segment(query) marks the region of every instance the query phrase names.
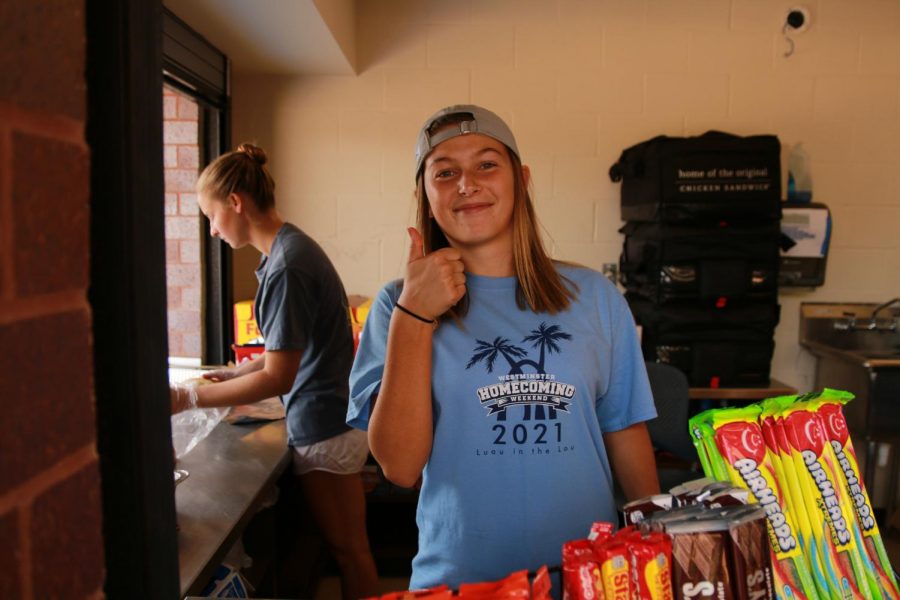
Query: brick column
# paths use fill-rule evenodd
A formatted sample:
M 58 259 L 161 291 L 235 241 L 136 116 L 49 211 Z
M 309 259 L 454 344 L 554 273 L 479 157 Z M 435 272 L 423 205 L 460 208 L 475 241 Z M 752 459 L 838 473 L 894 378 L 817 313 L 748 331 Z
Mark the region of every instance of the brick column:
M 201 324 L 202 274 L 200 258 L 200 217 L 195 191 L 199 162 L 199 147 L 198 142 L 199 112 L 197 103 L 185 95 L 166 87 L 163 92 L 164 130 L 165 217 L 169 355 L 200 358 L 202 351 Z
M 84 137 L 86 108 L 84 0 L 60 0 L 51 7 L 28 0 L 5 0 L 0 9 L 0 167 L 0 347 L 3 353 L 0 386 L 3 418 L 0 422 L 0 536 L 4 550 L 0 566 L 0 598 L 101 598 L 104 565 L 100 482 L 97 456 L 92 371 L 91 312 L 86 297 L 89 273 L 89 153 Z

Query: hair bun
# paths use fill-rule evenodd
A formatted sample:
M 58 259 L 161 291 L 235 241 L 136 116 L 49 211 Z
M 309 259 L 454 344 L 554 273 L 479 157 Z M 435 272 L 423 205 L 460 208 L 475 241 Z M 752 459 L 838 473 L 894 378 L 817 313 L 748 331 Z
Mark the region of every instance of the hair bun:
M 246 155 L 260 165 L 264 165 L 267 161 L 267 157 L 265 151 L 257 146 L 249 143 L 243 143 L 238 146 L 237 151 Z

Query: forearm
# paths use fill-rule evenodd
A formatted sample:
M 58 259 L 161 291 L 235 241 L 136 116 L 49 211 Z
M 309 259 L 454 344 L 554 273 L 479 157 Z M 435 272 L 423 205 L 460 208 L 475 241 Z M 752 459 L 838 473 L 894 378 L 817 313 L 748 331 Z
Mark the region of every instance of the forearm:
M 619 431 L 604 434 L 604 439 L 611 466 L 627 500 L 632 500 L 659 493 L 659 485 L 653 449 L 645 423 L 639 423 Z
M 369 440 L 371 452 L 381 466 L 387 478 L 397 484 L 408 487 L 413 485 L 423 470 L 431 451 L 433 432 L 431 393 L 431 373 L 433 329 L 430 325 L 419 322 L 398 311 L 394 311 L 389 328 L 382 384 L 369 421 Z
M 264 353 L 251 360 L 243 362 L 234 368 L 234 373 L 235 377 L 243 376 L 261 370 L 265 368 L 265 360 L 266 354 Z
M 253 370 L 248 374 L 210 385 L 200 386 L 196 389 L 197 395 L 197 407 L 206 408 L 232 406 L 251 403 L 284 393 L 282 383 L 268 374 L 264 369 Z
M 197 387 L 197 405 L 202 408 L 239 405 L 255 402 L 263 399 L 288 393 L 293 385 L 303 352 L 297 350 L 279 350 L 266 353 L 267 359 L 259 358 L 248 365 L 247 373 L 210 385 Z

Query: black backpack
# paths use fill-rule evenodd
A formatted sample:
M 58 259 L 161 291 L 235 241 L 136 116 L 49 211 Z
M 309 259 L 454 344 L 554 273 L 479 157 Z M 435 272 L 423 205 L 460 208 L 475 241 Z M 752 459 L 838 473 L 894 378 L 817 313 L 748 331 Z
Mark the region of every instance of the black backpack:
M 608 173 L 613 182 L 622 182 L 621 199 L 621 218 L 625 221 L 692 223 L 738 220 L 742 223 L 780 220 L 781 213 L 781 185 L 780 142 L 775 135 L 760 135 L 744 137 L 716 131 L 710 131 L 700 136 L 687 138 L 659 136 L 625 149 Z

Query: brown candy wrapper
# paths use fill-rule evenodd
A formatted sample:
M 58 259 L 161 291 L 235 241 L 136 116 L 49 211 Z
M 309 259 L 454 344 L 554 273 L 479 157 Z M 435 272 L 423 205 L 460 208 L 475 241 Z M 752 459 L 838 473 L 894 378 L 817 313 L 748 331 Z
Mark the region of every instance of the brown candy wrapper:
M 718 600 L 735 600 L 730 579 L 728 542 L 729 538 L 729 525 L 724 519 L 697 520 L 689 519 L 667 523 L 666 531 L 672 538 L 672 573 L 674 598 L 687 600 L 699 598 L 714 598 Z
M 773 576 L 771 568 L 771 554 L 769 550 L 764 509 L 756 505 L 737 508 L 726 512 L 728 516 L 729 551 L 732 579 L 735 595 L 738 600 L 774 600 Z
M 674 505 L 674 497 L 670 494 L 657 494 L 629 502 L 624 505 L 622 511 L 625 525 L 638 525 L 650 515 L 657 512 L 670 510 Z

